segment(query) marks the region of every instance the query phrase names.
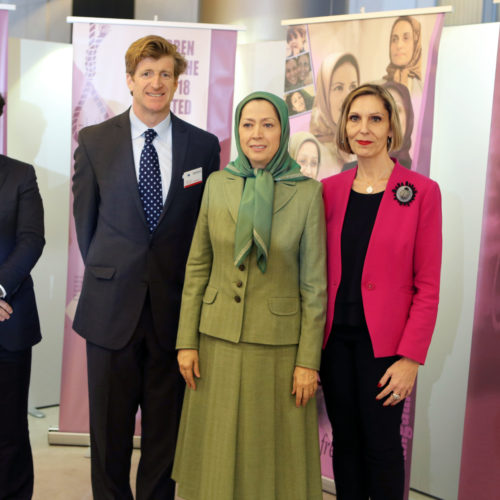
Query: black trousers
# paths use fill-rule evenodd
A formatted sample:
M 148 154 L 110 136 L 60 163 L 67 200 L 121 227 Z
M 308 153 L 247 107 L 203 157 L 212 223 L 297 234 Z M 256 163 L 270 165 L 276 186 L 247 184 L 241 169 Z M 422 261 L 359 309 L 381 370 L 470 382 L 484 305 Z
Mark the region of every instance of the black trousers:
M 352 340 L 336 337 L 333 331 L 322 355 L 320 375 L 324 393 L 327 412 L 332 425 L 333 435 L 333 468 L 338 500 L 402 500 L 404 495 L 404 462 L 400 431 L 403 404 L 385 407 L 374 398 L 382 390 L 377 385 L 387 368 L 399 358 L 395 357 L 375 358 L 368 332 L 364 335 L 358 335 Z
M 31 364 L 31 348 L 22 351 L 10 352 L 0 347 L 0 500 L 10 499 L 27 500 L 32 498 L 33 490 L 33 463 L 28 430 L 28 398 Z
M 91 475 L 94 500 L 128 500 L 133 498 L 129 480 L 136 411 L 141 408 L 141 456 L 137 473 L 136 496 L 137 500 L 173 500 L 175 496 L 175 484 L 171 476 L 184 388 L 184 382 L 179 373 L 175 351 L 165 352 L 159 344 L 154 329 L 149 296 L 147 296 L 139 323 L 130 342 L 122 350 L 109 350 L 88 342 L 87 347 L 91 448 Z

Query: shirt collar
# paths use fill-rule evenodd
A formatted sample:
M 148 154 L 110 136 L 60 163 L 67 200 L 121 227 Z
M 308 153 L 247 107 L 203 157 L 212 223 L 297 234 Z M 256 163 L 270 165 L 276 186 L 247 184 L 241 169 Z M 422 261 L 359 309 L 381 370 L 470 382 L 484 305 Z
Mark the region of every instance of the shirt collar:
M 145 131 L 151 128 L 147 126 L 135 115 L 132 105 L 130 108 L 129 115 L 131 126 L 131 135 L 133 140 L 143 135 Z M 154 127 L 152 127 L 157 133 L 160 139 L 164 139 L 166 135 L 169 130 L 171 123 L 171 114 L 169 113 L 165 119 Z

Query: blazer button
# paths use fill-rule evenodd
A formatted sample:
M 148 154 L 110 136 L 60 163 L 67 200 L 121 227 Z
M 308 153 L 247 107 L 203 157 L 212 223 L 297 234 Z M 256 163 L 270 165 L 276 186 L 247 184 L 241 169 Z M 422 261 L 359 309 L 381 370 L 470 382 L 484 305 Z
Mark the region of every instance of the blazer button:
M 245 270 L 245 266 L 244 264 L 240 264 L 239 269 L 240 271 L 244 271 Z
M 368 290 L 373 290 L 375 288 L 375 284 L 371 282 L 368 282 L 367 285 Z
M 241 297 L 236 295 L 234 298 L 235 302 L 240 303 L 241 301 Z
M 243 286 L 243 282 L 242 281 L 238 281 L 236 284 L 237 287 L 240 288 Z

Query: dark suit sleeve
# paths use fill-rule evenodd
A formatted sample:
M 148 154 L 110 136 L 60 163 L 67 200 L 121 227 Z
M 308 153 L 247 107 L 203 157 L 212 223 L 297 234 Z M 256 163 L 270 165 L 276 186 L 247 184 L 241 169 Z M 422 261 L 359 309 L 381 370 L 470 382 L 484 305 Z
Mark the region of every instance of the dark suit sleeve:
M 28 166 L 19 184 L 17 200 L 17 216 L 15 245 L 5 261 L 0 264 L 0 282 L 7 294 L 7 300 L 14 294 L 22 283 L 29 275 L 41 254 L 45 243 L 44 236 L 44 218 L 42 201 L 37 184 L 35 172 L 32 166 Z
M 208 168 L 209 174 L 220 169 L 220 145 L 218 140 L 214 135 L 214 139 L 212 143 L 212 149 L 211 153 L 209 157 L 210 161 Z
M 86 130 L 82 130 L 79 135 L 78 142 L 79 144 L 74 155 L 75 162 L 74 167 L 73 184 L 72 188 L 74 197 L 73 204 L 73 212 L 78 243 L 82 257 L 85 262 L 89 247 L 95 231 L 97 220 L 99 201 L 99 192 L 92 164 L 89 158 L 87 149 L 84 138 Z

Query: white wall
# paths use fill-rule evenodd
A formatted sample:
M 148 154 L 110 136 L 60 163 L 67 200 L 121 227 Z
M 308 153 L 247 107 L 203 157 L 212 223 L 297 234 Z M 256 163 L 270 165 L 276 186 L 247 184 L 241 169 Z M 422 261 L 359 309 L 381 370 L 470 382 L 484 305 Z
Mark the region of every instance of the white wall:
M 498 43 L 499 23 L 444 28 L 442 35 L 438 61 L 431 168 L 431 177 L 439 182 L 443 198 L 443 230 L 444 242 L 441 299 L 437 324 L 426 365 L 419 373 L 411 485 L 417 489 L 447 500 L 452 500 L 457 498 L 469 365 L 484 195 L 493 93 Z
M 59 403 L 67 265 L 70 175 L 70 159 L 72 46 L 65 44 L 9 38 L 8 62 L 8 126 L 7 155 L 34 165 L 44 205 L 46 245 L 41 258 L 32 273 L 41 323 L 43 339 L 33 350 L 33 359 L 30 396 L 30 406 L 43 406 Z
M 72 0 L 8 0 L 0 3 L 10 3 L 16 5 L 16 10 L 9 12 L 9 37 L 32 39 L 60 42 L 70 42 L 70 25 L 66 23 L 66 17 L 71 15 L 72 9 Z

